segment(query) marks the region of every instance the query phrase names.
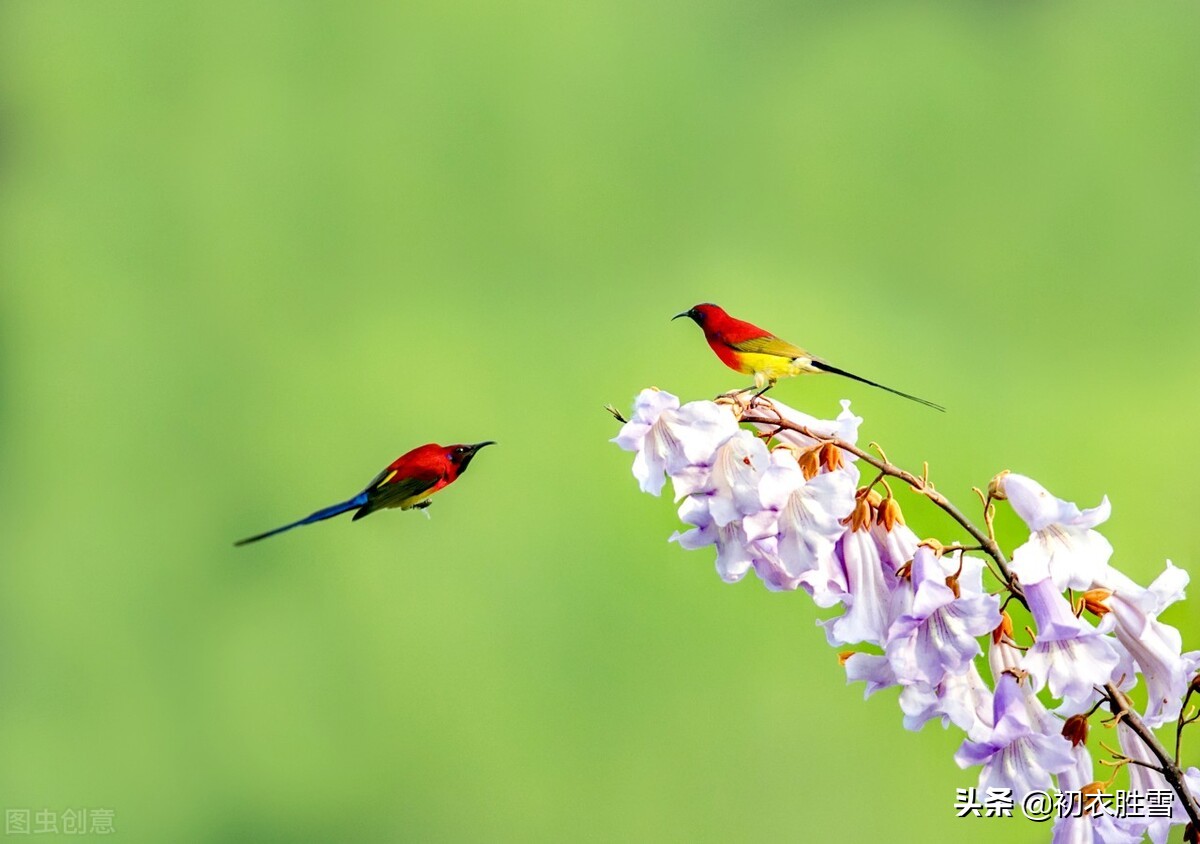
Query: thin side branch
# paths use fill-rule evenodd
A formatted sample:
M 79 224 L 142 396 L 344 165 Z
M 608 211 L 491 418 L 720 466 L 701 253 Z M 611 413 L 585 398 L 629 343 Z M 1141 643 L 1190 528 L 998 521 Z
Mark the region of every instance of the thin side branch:
M 1200 806 L 1186 785 L 1181 767 L 1167 752 L 1159 742 L 1153 732 L 1144 724 L 1123 693 L 1111 683 L 1104 686 L 1114 714 L 1123 719 L 1133 732 L 1138 736 L 1160 763 L 1162 774 L 1179 798 L 1193 825 L 1200 830 Z

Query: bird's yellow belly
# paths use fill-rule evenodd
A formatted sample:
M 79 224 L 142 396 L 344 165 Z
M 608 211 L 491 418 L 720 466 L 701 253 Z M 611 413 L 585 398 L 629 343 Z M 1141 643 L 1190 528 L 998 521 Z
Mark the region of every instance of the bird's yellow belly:
M 739 359 L 742 373 L 755 375 L 756 381 L 773 382 L 780 378 L 793 376 L 811 370 L 811 362 L 806 358 L 798 358 L 794 359 L 776 355 L 757 353 L 739 353 Z
M 412 507 L 431 496 L 440 489 L 440 485 L 436 485 L 427 490 L 411 497 L 399 500 L 386 506 L 390 509 L 393 508 L 399 508 L 403 510 L 411 509 Z

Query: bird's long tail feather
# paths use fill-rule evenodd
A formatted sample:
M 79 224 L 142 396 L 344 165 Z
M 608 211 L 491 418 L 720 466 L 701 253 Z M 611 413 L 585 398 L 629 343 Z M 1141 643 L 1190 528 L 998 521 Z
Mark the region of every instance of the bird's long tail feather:
M 843 376 L 868 385 L 876 387 L 942 412 L 945 412 L 945 407 L 930 401 L 886 386 L 846 371 L 819 360 L 812 360 L 812 366 L 822 371 Z
M 367 503 L 367 493 L 363 492 L 351 499 L 325 508 L 315 512 L 304 518 L 278 528 L 243 539 L 235 543 L 235 546 L 240 546 L 255 542 L 286 531 L 296 527 L 324 520 L 362 506 Z

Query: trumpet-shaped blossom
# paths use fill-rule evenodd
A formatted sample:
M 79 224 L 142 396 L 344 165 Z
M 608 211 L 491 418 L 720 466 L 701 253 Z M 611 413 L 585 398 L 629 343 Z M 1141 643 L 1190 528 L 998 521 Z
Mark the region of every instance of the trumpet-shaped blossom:
M 636 452 L 632 470 L 643 491 L 659 495 L 664 483 L 664 473 L 675 475 L 691 466 L 708 467 L 716 448 L 740 430 L 730 409 L 711 402 L 692 402 L 679 408 L 677 397 L 663 391 L 648 389 L 638 395 L 632 417 L 612 441 L 625 450 Z
M 1048 684 L 1053 697 L 1068 699 L 1068 714 L 1085 709 L 1094 693 L 1093 687 L 1107 683 L 1120 659 L 1111 640 L 1099 629 L 1095 628 L 1074 614 L 1069 603 L 1049 577 L 1041 581 L 1024 585 L 1024 594 L 1037 626 L 1036 640 L 1022 660 L 1022 668 L 1028 671 L 1035 691 L 1039 691 Z M 1104 622 L 1101 627 L 1108 628 L 1112 623 Z
M 707 493 L 710 514 L 719 527 L 746 516 L 759 512 L 762 508 L 758 490 L 759 484 L 769 463 L 768 453 L 764 443 L 748 431 L 740 430 L 723 442 L 716 450 L 711 470 L 711 490 Z
M 966 740 L 954 757 L 961 768 L 982 764 L 980 788 L 1011 788 L 1016 800 L 1020 801 L 1032 791 L 1050 789 L 1052 776 L 1068 769 L 1074 764 L 1069 742 L 1060 735 L 1040 732 L 1031 720 L 1018 681 L 1010 674 L 1002 674 L 996 682 L 993 711 L 994 726 L 982 740 Z
M 877 520 L 871 527 L 871 533 L 880 547 L 880 553 L 883 560 L 892 572 L 897 572 L 908 563 L 912 561 L 919 543 L 919 539 L 909 527 L 903 524 L 895 524 L 890 530 Z
M 1101 602 L 1112 612 L 1104 618 L 1114 618 L 1116 639 L 1143 677 L 1147 687 L 1147 705 L 1143 719 L 1148 726 L 1155 727 L 1178 718 L 1182 705 L 1182 699 L 1191 677 L 1200 665 L 1200 652 L 1182 653 L 1182 639 L 1177 629 L 1158 620 L 1158 614 L 1183 597 L 1189 575 L 1168 561 L 1166 570 L 1147 588 L 1140 587 L 1122 573 L 1110 567 L 1097 585 L 1113 593 Z
M 739 581 L 752 566 L 754 555 L 740 522 L 731 522 L 719 527 L 712 518 L 705 499 L 688 496 L 680 507 L 679 513 L 681 520 L 695 527 L 685 532 L 676 532 L 670 537 L 670 541 L 676 541 L 685 549 L 692 550 L 714 544 L 717 549 L 716 568 L 723 580 L 730 583 Z
M 998 677 L 1005 673 L 1018 677 L 1023 676 L 1024 671 L 1019 667 L 1025 655 L 1007 639 L 993 640 L 988 650 L 988 662 L 993 677 Z M 1022 683 L 1019 688 L 1029 721 L 1039 732 L 1050 733 L 1061 728 L 1062 721 L 1048 710 L 1028 683 Z
M 944 569 L 932 550 L 921 546 L 914 556 L 911 572 L 913 599 L 911 609 L 897 618 L 889 629 L 885 652 L 900 683 L 922 682 L 931 686 L 939 684 L 947 673 L 961 673 L 981 650 L 978 637 L 993 630 L 1000 624 L 999 601 L 996 596 L 963 590 L 959 596 L 947 583 Z
M 820 568 L 833 556 L 835 544 L 847 530 L 843 522 L 854 507 L 855 485 L 858 475 L 853 467 L 833 472 L 824 472 L 806 481 L 790 449 L 777 448 L 771 454 L 769 467 L 762 476 L 759 490 L 762 506 L 761 512 L 746 516 L 747 535 L 755 539 L 770 536 L 778 538 L 781 567 L 790 575 L 798 577 L 809 571 Z
M 979 672 L 973 659 L 964 671 L 946 675 L 935 688 L 921 682 L 904 687 L 898 702 L 904 714 L 903 724 L 907 730 L 918 731 L 930 720 L 939 716 L 944 728 L 952 723 L 966 733 L 969 739 L 982 740 L 989 734 L 993 726 L 993 694 Z
M 1022 583 L 1034 583 L 1050 576 L 1060 593 L 1068 588 L 1086 590 L 1103 570 L 1112 554 L 1112 548 L 1108 541 L 1092 528 L 1108 519 L 1112 509 L 1106 496 L 1096 507 L 1081 511 L 1076 504 L 1056 498 L 1037 482 L 1023 475 L 1009 474 L 1004 478 L 1004 490 L 1009 502 L 1031 531 L 1029 540 L 1013 552 L 1011 568 Z
M 897 685 L 897 680 L 889 662 L 884 655 L 857 652 L 849 654 L 843 661 L 848 683 L 863 681 L 865 685 L 864 698 L 868 698 L 876 692 Z
M 823 623 L 829 643 L 834 646 L 864 642 L 882 646 L 886 639 L 889 620 L 888 610 L 891 591 L 896 579 L 895 574 L 884 566 L 878 547 L 868 531 L 864 529 L 845 533 L 837 547 L 845 575 L 847 593 L 844 601 L 846 609 L 843 615 Z

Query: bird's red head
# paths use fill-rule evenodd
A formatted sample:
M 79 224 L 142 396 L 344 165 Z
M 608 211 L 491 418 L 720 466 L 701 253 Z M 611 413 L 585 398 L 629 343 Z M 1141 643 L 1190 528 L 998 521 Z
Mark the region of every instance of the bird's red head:
M 453 473 L 455 477 L 464 473 L 475 454 L 485 446 L 497 444 L 493 441 L 485 441 L 474 444 L 458 444 L 441 447 L 445 459 L 453 469 Z
M 684 317 L 690 318 L 702 328 L 708 331 L 710 327 L 717 327 L 724 321 L 729 319 L 729 315 L 720 307 L 711 303 L 701 303 L 682 313 L 676 315 L 673 319 Z

